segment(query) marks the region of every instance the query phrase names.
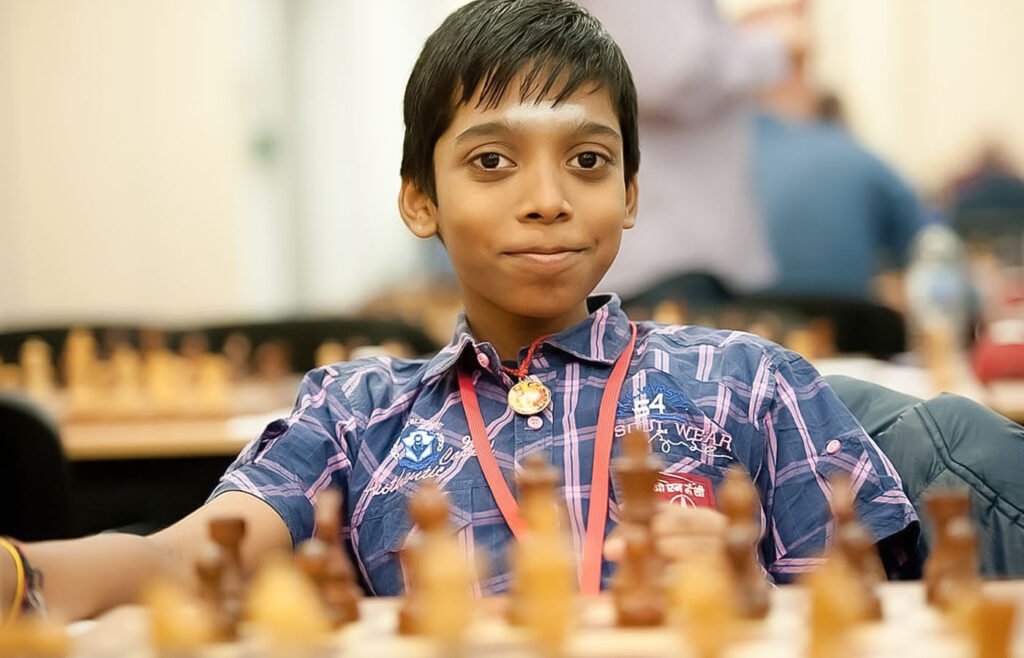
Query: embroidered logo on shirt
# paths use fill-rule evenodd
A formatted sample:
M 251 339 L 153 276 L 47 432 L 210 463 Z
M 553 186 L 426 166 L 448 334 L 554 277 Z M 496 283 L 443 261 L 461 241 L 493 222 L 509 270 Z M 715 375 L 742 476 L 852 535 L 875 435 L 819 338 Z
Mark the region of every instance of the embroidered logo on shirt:
M 699 409 L 691 408 L 680 393 L 659 385 L 647 385 L 635 392 L 631 405 L 622 402 L 618 404 L 619 412 L 632 417 L 632 421 L 615 427 L 615 436 L 619 439 L 635 429 L 648 433 L 653 451 L 668 455 L 679 445 L 700 456 L 701 462 L 713 464 L 716 458 L 729 459 L 733 439 L 729 434 L 709 420 Z
M 701 507 L 714 509 L 716 507 L 713 492 L 712 483 L 709 478 L 694 474 L 673 474 L 661 473 L 655 487 L 655 494 L 658 499 L 680 507 L 696 508 Z
M 421 471 L 434 465 L 441 456 L 443 445 L 443 438 L 435 433 L 415 426 L 407 428 L 400 437 L 398 446 L 402 455 L 398 462 L 400 466 L 413 471 Z

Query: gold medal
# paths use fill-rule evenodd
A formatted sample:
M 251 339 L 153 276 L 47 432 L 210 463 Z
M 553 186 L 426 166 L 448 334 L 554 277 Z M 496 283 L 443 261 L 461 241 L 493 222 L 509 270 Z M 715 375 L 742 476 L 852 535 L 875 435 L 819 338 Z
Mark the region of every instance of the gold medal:
M 528 416 L 539 413 L 550 405 L 552 397 L 550 390 L 536 378 L 528 377 L 518 381 L 508 392 L 508 402 L 511 408 L 518 414 Z

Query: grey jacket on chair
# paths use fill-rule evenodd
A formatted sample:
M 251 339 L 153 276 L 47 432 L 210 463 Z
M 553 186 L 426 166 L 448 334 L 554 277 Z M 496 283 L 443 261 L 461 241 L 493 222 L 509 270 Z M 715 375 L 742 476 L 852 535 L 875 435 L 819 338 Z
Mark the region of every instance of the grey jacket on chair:
M 924 501 L 927 492 L 947 488 L 969 488 L 972 496 L 972 512 L 979 531 L 979 557 L 982 571 L 986 576 L 1024 577 L 1024 428 L 981 405 L 960 396 L 943 394 L 929 400 L 921 400 L 872 383 L 841 376 L 828 376 L 828 382 L 892 463 L 902 478 L 904 490 L 921 518 L 924 531 L 921 548 L 923 557 L 933 536 Z

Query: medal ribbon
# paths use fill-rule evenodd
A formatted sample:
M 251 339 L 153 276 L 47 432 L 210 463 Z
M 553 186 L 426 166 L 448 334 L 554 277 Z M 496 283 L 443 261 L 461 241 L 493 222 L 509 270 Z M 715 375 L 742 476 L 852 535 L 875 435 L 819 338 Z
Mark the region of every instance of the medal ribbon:
M 631 336 L 627 346 L 616 361 L 601 400 L 596 431 L 589 512 L 585 534 L 580 589 L 583 595 L 596 595 L 600 592 L 603 545 L 609 505 L 610 464 L 617 404 L 620 392 L 625 379 L 636 339 L 636 326 L 630 323 Z M 476 454 L 487 483 L 509 528 L 517 539 L 522 539 L 526 532 L 518 504 L 500 470 L 482 417 L 476 392 L 469 374 L 459 368 L 458 377 L 460 392 Z

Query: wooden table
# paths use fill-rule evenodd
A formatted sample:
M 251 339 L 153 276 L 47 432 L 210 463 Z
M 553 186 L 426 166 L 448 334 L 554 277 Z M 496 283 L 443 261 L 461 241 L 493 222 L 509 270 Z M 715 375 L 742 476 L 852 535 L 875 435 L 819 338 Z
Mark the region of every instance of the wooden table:
M 924 604 L 923 587 L 920 583 L 890 583 L 881 587 L 886 619 L 863 627 L 849 640 L 854 656 L 956 658 L 972 656 L 971 649 L 946 618 Z M 601 658 L 691 656 L 684 629 L 676 626 L 639 630 L 615 628 L 611 598 L 604 596 L 580 602 L 564 656 Z M 296 651 L 294 655 L 403 658 L 452 655 L 422 639 L 401 637 L 395 633 L 399 599 L 366 599 L 362 605 L 363 620 L 327 638 L 324 653 L 303 653 Z M 748 623 L 736 631 L 737 642 L 724 654 L 730 658 L 792 658 L 804 655 L 808 632 L 806 592 L 795 586 L 775 589 L 771 614 L 765 621 Z M 76 650 L 72 657 L 111 655 L 143 657 L 154 655 L 148 647 L 144 609 L 132 607 L 119 609 L 94 622 L 84 622 L 71 626 Z M 501 614 L 502 599 L 484 599 L 477 607 L 476 618 L 467 630 L 461 656 L 515 658 L 538 655 L 522 630 L 508 627 Z M 1019 609 L 1024 606 L 1024 580 L 986 584 L 989 594 L 1015 601 Z M 254 640 L 215 647 L 199 655 L 206 656 L 235 657 L 253 649 Z M 1024 657 L 1021 616 L 1019 612 L 1011 656 Z
M 270 421 L 288 416 L 290 409 L 282 409 L 273 412 L 222 419 L 180 419 L 66 423 L 61 426 L 61 439 L 67 458 L 76 461 L 222 456 L 236 455 L 251 440 L 259 435 Z

